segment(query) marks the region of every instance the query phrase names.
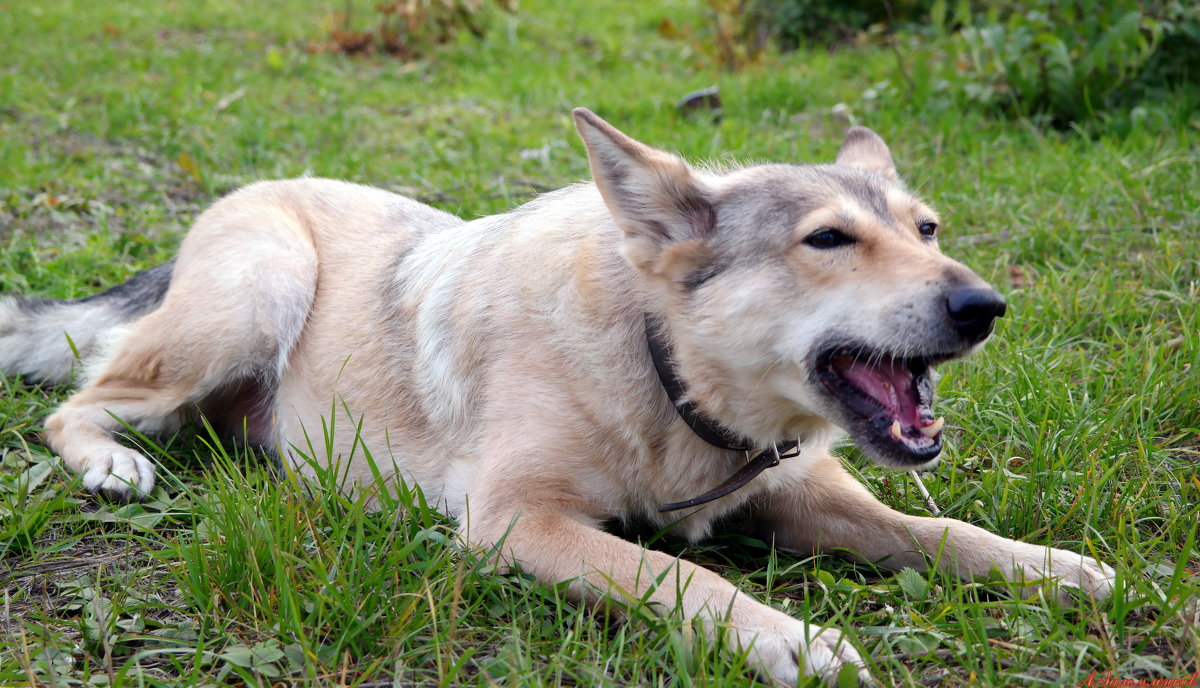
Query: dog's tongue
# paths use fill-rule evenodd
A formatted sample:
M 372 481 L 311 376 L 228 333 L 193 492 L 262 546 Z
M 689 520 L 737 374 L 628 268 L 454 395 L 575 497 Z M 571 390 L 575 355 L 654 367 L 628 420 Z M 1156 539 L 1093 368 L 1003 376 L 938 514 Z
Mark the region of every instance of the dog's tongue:
M 907 366 L 897 360 L 863 361 L 847 356 L 840 358 L 835 364 L 843 378 L 863 392 L 880 403 L 894 419 L 900 420 L 905 426 L 917 426 L 921 421 L 918 396 L 914 387 L 914 376 Z

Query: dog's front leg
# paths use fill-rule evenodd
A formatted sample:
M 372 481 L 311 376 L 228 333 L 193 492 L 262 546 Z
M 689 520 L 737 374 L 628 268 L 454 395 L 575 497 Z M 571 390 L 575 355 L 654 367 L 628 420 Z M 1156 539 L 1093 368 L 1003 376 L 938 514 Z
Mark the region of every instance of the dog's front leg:
M 802 484 L 770 496 L 763 511 L 764 524 L 780 547 L 802 551 L 841 550 L 892 569 L 911 568 L 926 570 L 928 559 L 941 552 L 940 566 L 967 580 L 998 571 L 1010 581 L 1030 581 L 1027 594 L 1045 586 L 1065 602 L 1071 598 L 1061 588 L 1074 588 L 1097 600 L 1111 595 L 1115 575 L 1111 568 L 1093 558 L 1063 550 L 1014 541 L 955 519 L 919 517 L 897 512 L 878 501 L 830 455 L 815 461 Z
M 467 529 L 468 538 L 475 544 L 494 551 L 504 563 L 515 563 L 544 582 L 569 581 L 572 595 L 591 604 L 602 604 L 609 599 L 617 601 L 616 609 L 642 600 L 659 615 L 678 613 L 686 620 L 698 620 L 711 639 L 720 624 L 739 648 L 748 651 L 754 669 L 782 685 L 795 686 L 800 675 L 819 675 L 831 681 L 845 664 L 858 665 L 860 678 L 868 678 L 857 653 L 836 630 L 812 626 L 758 602 L 713 572 L 659 552 L 649 550 L 597 529 L 588 519 L 572 515 L 570 507 L 534 507 L 528 494 L 509 493 L 514 499 L 498 495 L 473 497 Z M 514 510 L 513 503 L 524 503 Z M 492 507 L 504 503 L 508 508 Z

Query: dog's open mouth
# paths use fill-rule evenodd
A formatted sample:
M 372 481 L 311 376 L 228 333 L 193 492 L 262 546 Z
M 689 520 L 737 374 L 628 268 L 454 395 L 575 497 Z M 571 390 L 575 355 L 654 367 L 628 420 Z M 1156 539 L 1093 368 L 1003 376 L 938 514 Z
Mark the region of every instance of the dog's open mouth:
M 825 388 L 841 407 L 852 435 L 862 449 L 883 462 L 904 465 L 922 464 L 932 460 L 941 452 L 944 418 L 935 418 L 932 408 L 933 388 L 930 372 L 933 364 L 953 355 L 915 358 L 901 358 L 855 348 L 831 348 L 818 357 L 818 377 Z

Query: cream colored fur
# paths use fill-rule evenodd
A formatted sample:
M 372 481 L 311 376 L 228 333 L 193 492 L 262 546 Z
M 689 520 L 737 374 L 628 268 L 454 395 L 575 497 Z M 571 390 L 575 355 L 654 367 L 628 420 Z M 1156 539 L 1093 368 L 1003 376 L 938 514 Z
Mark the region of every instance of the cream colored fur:
M 871 131 L 854 130 L 835 166 L 820 168 L 759 167 L 712 175 L 632 140 L 585 110 L 575 119 L 589 150 L 595 182 L 547 194 L 507 214 L 465 222 L 402 197 L 347 183 L 317 179 L 256 183 L 233 194 L 202 215 L 184 242 L 162 307 L 131 324 L 94 377 L 47 421 L 47 441 L 92 489 L 125 498 L 153 490 L 155 469 L 146 458 L 114 441 L 114 414 L 140 428 L 167 430 L 197 405 L 241 428 L 244 414 L 255 436 L 300 472 L 323 423 L 337 422 L 332 457 L 317 450 L 317 461 L 348 461 L 353 485 L 373 482 L 350 428 L 362 423 L 360 439 L 390 478 L 403 478 L 460 521 L 465 538 L 547 581 L 571 581 L 580 599 L 643 598 L 712 629 L 723 624 L 757 671 L 784 686 L 806 673 L 831 677 L 847 663 L 867 677 L 864 661 L 836 629 L 813 626 L 757 600 L 710 571 L 609 535 L 598 524 L 613 518 L 668 524 L 692 540 L 706 536 L 715 521 L 750 505 L 781 547 L 803 551 L 839 549 L 889 567 L 925 568 L 939 550 L 941 565 L 968 579 L 998 569 L 1006 578 L 1079 588 L 1091 596 L 1108 595 L 1113 571 L 1085 555 L 1008 540 L 957 520 L 904 515 L 877 502 L 827 451 L 840 434 L 837 415 L 810 373 L 813 348 L 832 331 L 898 350 L 918 349 L 933 336 L 940 313 L 934 286 L 948 280 L 983 283 L 909 226 L 933 212 L 899 185 L 887 148 Z M 704 413 L 764 445 L 800 436 L 802 452 L 730 495 L 690 513 L 658 514 L 657 505 L 694 496 L 718 484 L 745 460 L 741 454 L 707 445 L 680 420 L 651 365 L 643 325 L 647 313 L 666 322 L 690 397 Z M 862 239 L 852 252 L 815 252 L 799 240 L 830 222 L 848 222 Z M 702 285 L 682 286 L 707 266 L 717 274 Z M 850 180 L 844 188 L 824 182 L 838 174 Z

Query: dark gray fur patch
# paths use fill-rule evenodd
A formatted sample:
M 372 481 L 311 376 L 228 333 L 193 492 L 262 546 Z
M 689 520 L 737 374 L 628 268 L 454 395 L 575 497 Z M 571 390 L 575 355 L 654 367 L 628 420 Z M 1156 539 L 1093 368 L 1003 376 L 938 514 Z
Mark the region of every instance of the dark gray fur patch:
M 732 263 L 754 261 L 783 251 L 792 239 L 792 233 L 800 219 L 823 205 L 834 192 L 825 176 L 810 174 L 807 168 L 782 165 L 769 165 L 745 170 L 741 175 L 744 180 L 725 191 L 716 203 L 717 226 L 712 238 L 716 256 Z
M 694 292 L 706 282 L 715 277 L 729 267 L 729 261 L 718 259 L 710 259 L 687 276 L 683 284 L 686 291 L 690 293 Z
M 887 194 L 889 189 L 903 186 L 874 173 L 830 165 L 803 166 L 766 165 L 748 169 L 741 173 L 742 181 L 726 191 L 716 204 L 718 223 L 715 237 L 718 244 L 725 243 L 720 252 L 726 255 L 743 257 L 761 255 L 785 248 L 801 218 L 824 206 L 838 207 L 832 203 L 840 196 L 850 196 L 866 211 L 876 216 L 886 226 L 894 226 L 895 220 L 888 207 Z
M 695 191 L 690 190 L 677 199 L 676 203 L 686 223 L 692 227 L 696 235 L 703 237 L 711 235 L 716 223 L 716 214 L 710 201 Z
M 131 319 L 154 310 L 161 304 L 170 285 L 175 262 L 174 258 L 167 262 L 134 275 L 131 279 L 106 291 L 67 303 L 104 303 L 114 305 L 120 313 Z
M 843 175 L 839 181 L 847 193 L 866 208 L 886 225 L 891 226 L 893 218 L 888 208 L 885 189 L 881 184 L 873 183 L 868 174 Z
M 27 315 L 35 316 L 49 310 L 62 302 L 54 299 L 33 297 L 16 296 L 16 302 L 21 312 Z
M 606 172 L 607 180 L 615 192 L 623 192 L 630 174 L 628 168 L 620 159 L 601 154 L 600 157 L 601 166 Z

